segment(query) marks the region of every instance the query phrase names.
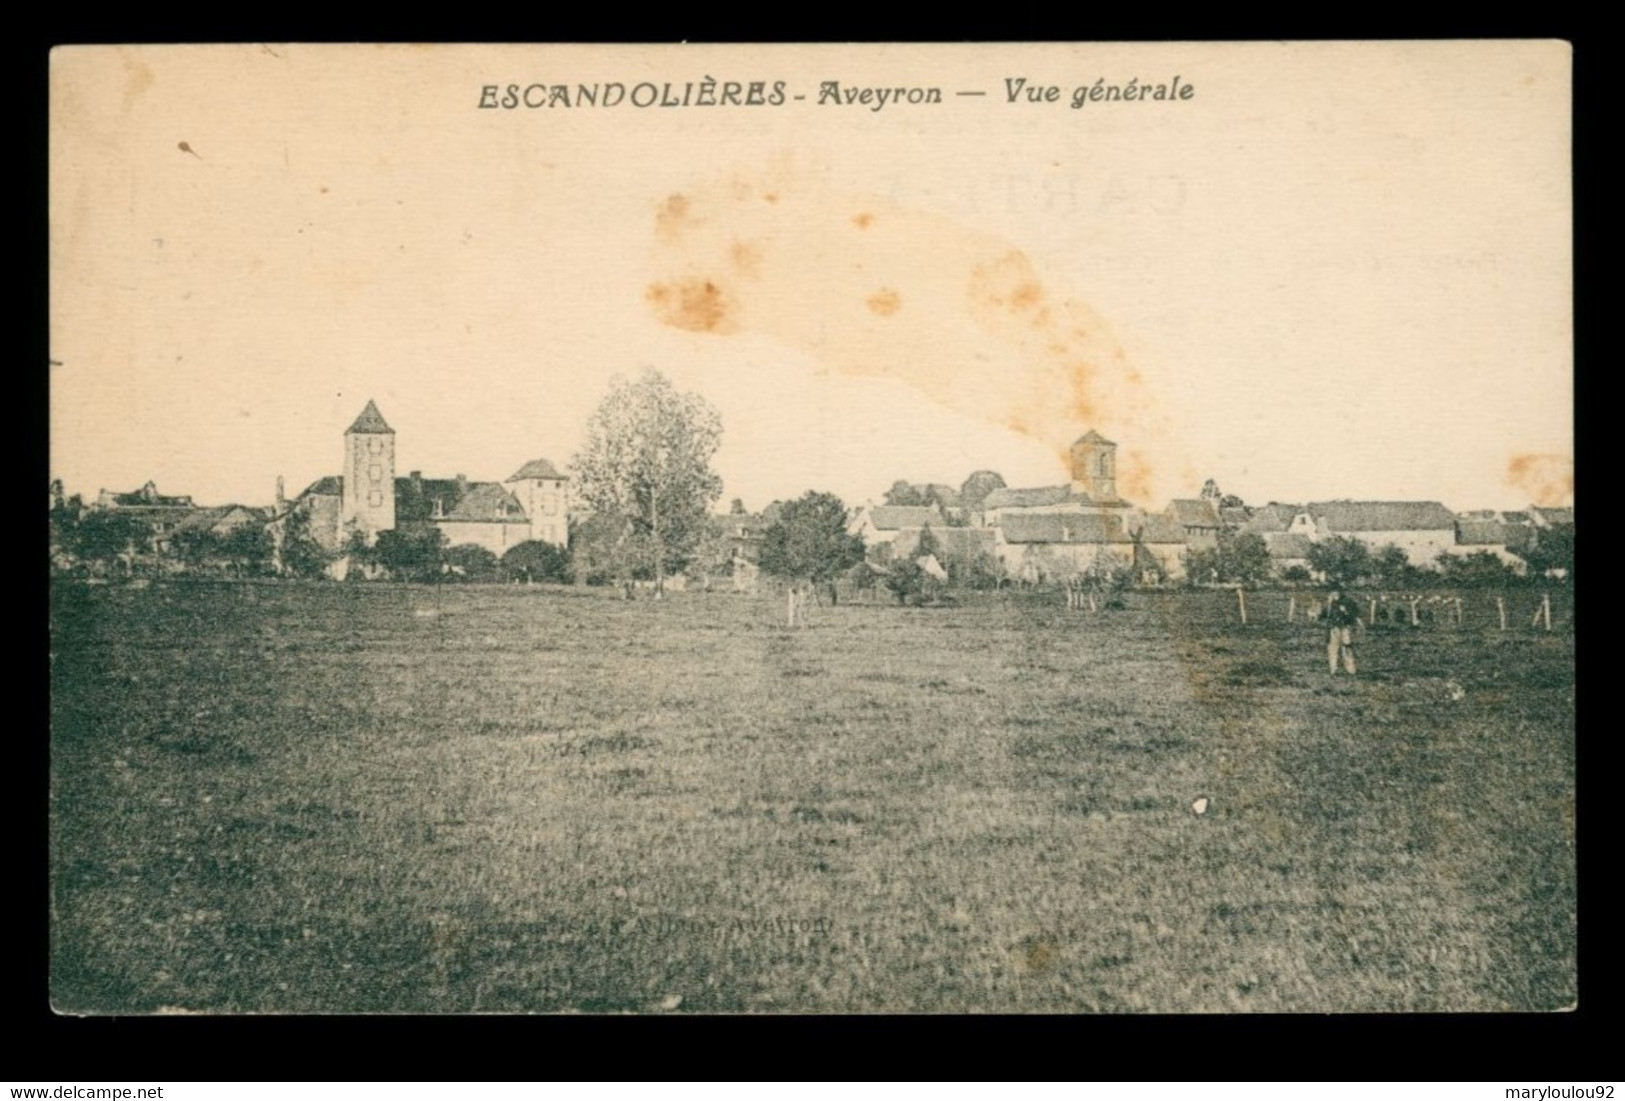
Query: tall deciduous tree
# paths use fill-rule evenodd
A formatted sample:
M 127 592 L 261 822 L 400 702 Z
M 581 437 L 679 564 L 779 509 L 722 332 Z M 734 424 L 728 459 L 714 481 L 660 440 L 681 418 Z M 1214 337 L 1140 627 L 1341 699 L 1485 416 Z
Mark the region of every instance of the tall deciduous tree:
M 431 527 L 421 530 L 405 530 L 397 529 L 379 532 L 372 550 L 373 560 L 384 566 L 394 579 L 427 582 L 432 582 L 439 578 L 445 557 L 446 537 L 440 529 Z
M 659 594 L 666 574 L 681 569 L 702 535 L 711 508 L 721 494 L 721 480 L 710 467 L 721 440 L 720 415 L 699 395 L 680 392 L 661 373 L 649 368 L 634 381 L 618 377 L 589 422 L 586 443 L 570 465 L 579 499 L 593 512 L 618 520 L 623 553 L 616 558 L 652 572 Z
M 318 541 L 311 528 L 309 513 L 303 508 L 295 508 L 282 522 L 277 558 L 282 572 L 288 576 L 305 578 L 321 576 L 329 560 L 329 556 Z
M 1334 584 L 1353 585 L 1371 576 L 1373 569 L 1369 548 L 1363 543 L 1349 536 L 1336 536 L 1314 544 L 1309 548 L 1308 557 L 1310 568 Z
M 572 576 L 570 551 L 548 542 L 531 540 L 519 543 L 505 552 L 501 560 L 501 567 L 509 577 L 529 582 L 536 581 L 560 583 L 568 583 Z
M 1007 487 L 1005 481 L 997 472 L 989 470 L 980 470 L 970 474 L 960 488 L 960 506 L 971 512 L 980 511 L 987 496 L 996 490 Z
M 923 506 L 929 503 L 927 496 L 920 488 L 904 480 L 898 480 L 885 492 L 883 500 L 886 505 L 895 506 Z
M 831 584 L 837 576 L 863 561 L 865 548 L 862 538 L 847 532 L 847 509 L 841 500 L 832 494 L 809 491 L 800 498 L 784 504 L 764 533 L 760 554 L 760 566 L 769 573 L 783 578 Z
M 134 558 L 150 539 L 150 530 L 146 524 L 126 513 L 114 510 L 94 510 L 87 513 L 78 524 L 76 532 L 77 553 L 85 560 L 98 563 L 110 570 L 115 562 L 122 563 L 127 574 L 133 573 Z
M 1219 537 L 1220 567 L 1222 576 L 1229 581 L 1252 583 L 1264 580 L 1271 572 L 1271 561 L 1266 543 L 1262 536 L 1255 533 L 1235 533 L 1225 532 Z

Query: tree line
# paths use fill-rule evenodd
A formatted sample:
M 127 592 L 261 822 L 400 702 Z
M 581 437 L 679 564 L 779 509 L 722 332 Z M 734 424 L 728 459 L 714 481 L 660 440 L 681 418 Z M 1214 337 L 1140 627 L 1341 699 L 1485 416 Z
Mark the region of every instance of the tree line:
M 722 442 L 721 416 L 701 396 L 681 391 L 652 367 L 634 378 L 616 377 L 588 423 L 585 443 L 569 465 L 572 487 L 584 511 L 571 520 L 568 547 L 526 541 L 499 555 L 476 544 L 447 546 L 444 534 L 432 526 L 381 532 L 370 543 L 356 531 L 336 555 L 324 551 L 300 508 L 278 519 L 276 533 L 265 523 L 245 523 L 226 531 L 182 530 L 169 539 L 169 559 L 184 569 L 230 576 L 321 576 L 337 557 L 348 557 L 358 576 L 423 581 L 453 580 L 612 583 L 652 582 L 657 597 L 670 577 L 687 572 L 707 576 L 727 571 L 740 551 L 728 522 L 714 515 L 723 484 L 711 465 Z M 893 558 L 887 549 L 872 551 L 848 531 L 848 508 L 835 494 L 813 491 L 764 510 L 755 565 L 772 577 L 821 587 L 835 600 L 838 579 L 864 590 L 882 584 L 902 602 L 921 601 L 946 588 L 995 588 L 1009 580 L 992 553 L 946 554 L 928 525 L 909 555 Z M 1333 537 L 1310 545 L 1307 566 L 1290 567 L 1281 579 L 1406 587 L 1512 584 L 1520 578 L 1490 551 L 1440 555 L 1432 569 L 1414 567 L 1397 545 L 1373 550 L 1352 537 Z M 57 571 L 91 567 L 106 575 L 133 575 L 142 560 L 158 566 L 152 526 L 120 510 L 89 509 L 52 483 L 51 562 Z M 1258 584 L 1272 578 L 1273 564 L 1261 535 L 1228 531 L 1210 548 L 1191 548 L 1183 559 L 1191 583 Z M 948 526 L 958 526 L 1005 482 L 996 471 L 973 472 L 957 490 L 896 481 L 884 497 L 889 505 L 938 505 Z M 1547 532 L 1524 557 L 1534 578 L 1556 571 L 1573 577 L 1572 530 Z M 1087 573 L 1099 586 L 1119 588 L 1128 583 L 1128 568 L 1104 563 Z M 743 504 L 735 500 L 734 517 L 744 516 Z

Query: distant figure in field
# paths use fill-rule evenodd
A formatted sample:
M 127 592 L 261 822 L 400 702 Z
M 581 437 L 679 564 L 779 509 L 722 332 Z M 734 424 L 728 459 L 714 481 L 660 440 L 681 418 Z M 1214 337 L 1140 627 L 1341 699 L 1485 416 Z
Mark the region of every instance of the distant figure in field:
M 1329 672 L 1334 676 L 1338 672 L 1339 654 L 1349 675 L 1356 675 L 1356 661 L 1353 646 L 1353 629 L 1359 622 L 1359 612 L 1357 606 L 1338 588 L 1333 588 L 1329 594 L 1325 616 L 1330 628 L 1328 647 Z

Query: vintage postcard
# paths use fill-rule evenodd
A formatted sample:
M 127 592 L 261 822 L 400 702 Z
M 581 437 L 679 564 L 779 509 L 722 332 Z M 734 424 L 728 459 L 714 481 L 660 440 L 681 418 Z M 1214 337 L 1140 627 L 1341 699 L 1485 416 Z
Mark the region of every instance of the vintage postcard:
M 50 59 L 51 1003 L 59 1013 L 1142 1013 L 1562 1011 L 1576 1006 L 1570 47 L 1558 41 L 1423 42 L 561 47 L 262 44 L 59 48 Z

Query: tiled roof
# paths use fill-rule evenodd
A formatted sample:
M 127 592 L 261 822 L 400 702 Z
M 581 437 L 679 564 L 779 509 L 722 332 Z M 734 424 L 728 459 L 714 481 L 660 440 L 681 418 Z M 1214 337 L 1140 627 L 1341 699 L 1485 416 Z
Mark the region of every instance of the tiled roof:
M 1093 444 L 1103 444 L 1115 446 L 1112 442 L 1103 437 L 1098 431 L 1092 429 L 1076 440 L 1073 445 L 1088 443 Z
M 983 509 L 1016 508 L 1060 504 L 1074 498 L 1074 493 L 1070 485 L 1024 488 L 1002 488 L 992 491 L 983 501 Z M 1077 499 L 1086 500 L 1081 494 Z
M 945 526 L 944 518 L 939 510 L 934 506 L 893 506 L 882 505 L 873 507 L 868 510 L 871 522 L 877 530 L 897 530 L 922 527 L 928 524 Z
M 1166 512 L 1180 524 L 1187 527 L 1200 527 L 1217 528 L 1222 526 L 1219 516 L 1211 501 L 1203 499 L 1177 499 L 1170 502 Z
M 1088 514 L 1080 515 L 1042 514 L 1032 515 L 1012 514 L 1000 518 L 999 528 L 1006 543 L 1023 544 L 1087 544 L 1128 543 L 1132 541 L 1117 516 Z
M 565 480 L 566 476 L 558 471 L 548 459 L 536 459 L 525 464 L 506 481 L 511 482 L 529 479 L 542 479 Z
M 1187 544 L 1187 533 L 1184 525 L 1174 518 L 1164 515 L 1152 515 L 1147 517 L 1137 533 L 1141 542 L 1152 544 Z
M 469 483 L 469 490 L 442 519 L 455 522 L 478 522 L 529 523 L 523 508 L 513 495 L 497 483 Z
M 1545 523 L 1552 526 L 1571 525 L 1575 524 L 1573 507 L 1555 508 L 1536 507 L 1530 510 L 1534 513 Z
M 218 506 L 195 510 L 176 522 L 173 530 L 175 534 L 199 530 L 209 530 L 237 506 Z
M 1512 524 L 1491 520 L 1459 520 L 1456 526 L 1456 541 L 1458 545 L 1479 546 L 1503 545 L 1513 549 L 1526 548 L 1534 543 L 1534 533 L 1528 525 Z
M 1443 530 L 1454 531 L 1455 515 L 1439 502 L 1386 502 L 1336 501 L 1310 504 L 1306 509 L 1317 522 L 1323 522 L 1332 533 Z
M 461 483 L 456 479 L 442 479 L 395 477 L 395 507 L 397 525 L 427 521 L 448 516 L 454 511 L 465 492 L 476 483 Z
M 245 513 L 244 522 L 266 519 L 265 510 L 232 504 L 195 510 L 177 522 L 173 530 L 176 534 L 192 531 L 208 531 L 233 514 L 239 512 Z
M 1228 525 L 1239 526 L 1248 522 L 1251 518 L 1253 510 L 1244 506 L 1222 506 L 1220 510 L 1221 520 Z
M 385 422 L 374 401 L 369 400 L 361 413 L 347 430 L 345 434 L 394 434 L 394 430 Z
M 1273 503 L 1254 509 L 1251 518 L 1241 527 L 1243 532 L 1259 534 L 1268 534 L 1286 531 L 1295 517 L 1305 509 L 1299 506 Z

